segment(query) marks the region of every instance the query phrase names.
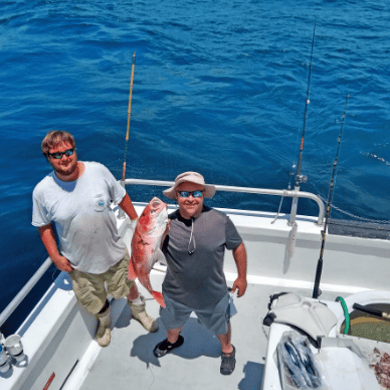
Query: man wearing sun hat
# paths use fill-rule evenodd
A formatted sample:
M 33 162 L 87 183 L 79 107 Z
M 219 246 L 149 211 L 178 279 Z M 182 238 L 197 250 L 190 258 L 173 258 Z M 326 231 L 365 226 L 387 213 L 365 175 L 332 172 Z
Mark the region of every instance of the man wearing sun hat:
M 241 238 L 228 216 L 221 212 L 204 205 L 204 198 L 212 198 L 216 191 L 215 186 L 206 184 L 203 176 L 196 172 L 185 172 L 176 177 L 174 186 L 164 191 L 164 195 L 177 201 L 179 209 L 170 215 L 170 230 L 163 243 L 163 248 L 167 261 L 167 272 L 163 285 L 163 292 L 166 308 L 161 310 L 161 318 L 168 331 L 168 337 L 157 345 L 154 350 L 155 357 L 163 357 L 169 352 L 183 344 L 184 340 L 180 333 L 184 324 L 194 310 L 201 323 L 218 337 L 222 348 L 221 374 L 230 375 L 235 367 L 235 348 L 231 343 L 231 327 L 229 319 L 229 294 L 223 270 L 223 264 L 225 248 L 232 250 L 238 273 L 238 278 L 233 282 L 232 292 L 238 291 L 237 297 L 243 296 L 247 287 L 246 272 L 246 250 Z

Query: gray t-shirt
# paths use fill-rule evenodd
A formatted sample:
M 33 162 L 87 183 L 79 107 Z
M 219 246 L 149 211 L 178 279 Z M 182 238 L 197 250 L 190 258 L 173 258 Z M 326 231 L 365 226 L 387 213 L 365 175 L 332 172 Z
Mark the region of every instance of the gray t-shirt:
M 216 304 L 227 292 L 226 280 L 223 270 L 223 264 L 225 247 L 231 250 L 239 246 L 242 240 L 235 227 L 228 216 L 216 210 L 204 206 L 202 213 L 195 219 L 183 219 L 178 210 L 170 215 L 171 223 L 170 233 L 164 242 L 163 248 L 168 264 L 166 277 L 163 283 L 163 293 L 168 295 L 172 299 L 194 309 L 203 309 Z
M 109 205 L 113 202 L 118 205 L 126 194 L 125 190 L 106 167 L 99 163 L 93 162 L 84 162 L 85 170 L 80 178 L 71 182 L 66 182 L 59 180 L 53 171 L 37 184 L 33 192 L 33 213 L 32 224 L 38 228 L 53 223 L 59 240 L 60 253 L 67 258 L 75 269 L 93 274 L 102 274 L 124 257 L 126 250 L 126 246 L 118 233 L 115 215 Z

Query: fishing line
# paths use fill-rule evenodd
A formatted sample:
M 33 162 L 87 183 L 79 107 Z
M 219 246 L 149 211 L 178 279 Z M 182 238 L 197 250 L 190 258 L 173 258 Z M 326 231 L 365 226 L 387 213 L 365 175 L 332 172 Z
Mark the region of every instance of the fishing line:
M 301 137 L 297 168 L 296 175 L 296 186 L 299 186 L 299 183 L 302 182 L 301 172 L 302 158 L 303 150 L 306 125 L 308 106 L 310 102 L 310 87 L 311 81 L 312 63 L 314 47 L 315 38 L 316 24 L 316 20 L 315 20 L 312 39 L 311 52 L 309 69 L 308 76 L 308 83 L 306 97 L 303 126 Z
M 130 84 L 129 101 L 128 105 L 127 126 L 125 148 L 123 166 L 122 177 L 122 181 L 124 181 L 125 180 L 126 172 L 127 156 L 128 152 L 128 144 L 129 136 L 130 122 L 131 112 L 132 94 L 133 86 L 134 72 L 136 55 L 134 51 L 133 55 L 132 68 L 131 73 Z
M 323 263 L 323 254 L 325 245 L 326 233 L 329 222 L 331 201 L 332 199 L 334 187 L 334 182 L 336 173 L 336 169 L 338 160 L 338 156 L 340 148 L 342 133 L 346 112 L 349 95 L 347 95 L 345 105 L 344 111 L 342 119 L 340 132 L 338 138 L 338 142 L 336 155 L 335 160 L 333 164 L 333 168 L 332 173 L 328 198 L 326 210 L 326 215 L 325 219 L 324 228 L 321 232 L 322 236 L 322 241 L 321 245 L 320 256 L 318 260 L 315 278 L 313 293 L 313 298 L 318 298 L 320 291 L 319 287 L 322 273 Z
M 295 178 L 295 186 L 294 190 L 299 191 L 300 187 L 300 183 L 305 183 L 307 180 L 307 176 L 302 175 L 301 172 L 302 161 L 304 141 L 306 125 L 308 106 L 310 102 L 310 89 L 312 68 L 312 64 L 314 48 L 315 37 L 316 25 L 316 19 L 314 25 L 312 39 L 311 51 L 308 78 L 304 115 L 303 127 L 301 135 L 299 152 Z M 290 218 L 290 224 L 294 224 L 297 210 L 298 197 L 294 197 L 292 203 Z

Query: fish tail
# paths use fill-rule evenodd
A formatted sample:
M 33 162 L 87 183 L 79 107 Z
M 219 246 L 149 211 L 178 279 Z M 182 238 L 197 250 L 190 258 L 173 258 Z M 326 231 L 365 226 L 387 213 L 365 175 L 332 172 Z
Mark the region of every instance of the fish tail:
M 131 280 L 135 280 L 137 277 L 137 273 L 133 262 L 131 257 L 129 264 L 128 271 L 128 279 Z
M 153 298 L 164 308 L 166 307 L 163 296 L 160 292 L 154 291 L 152 293 Z

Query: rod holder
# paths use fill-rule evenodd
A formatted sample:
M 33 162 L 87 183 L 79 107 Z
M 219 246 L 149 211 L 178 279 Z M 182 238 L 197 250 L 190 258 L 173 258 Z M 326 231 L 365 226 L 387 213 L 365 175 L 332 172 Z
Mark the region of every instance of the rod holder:
M 1 332 L 0 335 L 0 373 L 6 373 L 11 367 L 10 359 L 8 354 L 4 346 L 4 337 Z
M 15 359 L 16 362 L 19 363 L 24 360 L 26 356 L 23 350 L 23 346 L 21 341 L 21 337 L 17 334 L 13 334 L 15 335 L 8 336 L 5 341 L 4 345 L 7 351 L 11 358 Z
M 21 337 L 17 334 L 12 335 L 5 338 L 3 334 L 0 333 L 0 374 L 4 374 L 8 375 L 8 371 L 12 369 L 12 365 L 19 367 L 23 367 L 27 365 L 27 357 L 24 352 Z

